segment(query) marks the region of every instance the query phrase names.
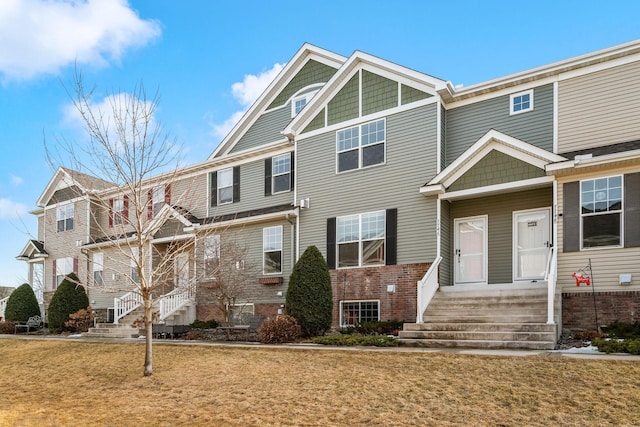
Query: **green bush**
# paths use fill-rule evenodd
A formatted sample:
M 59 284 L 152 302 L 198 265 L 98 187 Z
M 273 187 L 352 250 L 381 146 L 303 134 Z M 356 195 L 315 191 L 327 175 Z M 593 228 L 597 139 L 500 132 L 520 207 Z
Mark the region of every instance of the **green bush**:
M 640 338 L 640 320 L 633 323 L 627 322 L 623 322 L 616 320 L 610 324 L 606 326 L 602 327 L 602 329 L 609 337 L 622 338 Z
M 39 316 L 41 314 L 38 302 L 33 290 L 29 284 L 25 283 L 13 291 L 9 297 L 5 310 L 5 320 L 16 322 L 26 322 L 31 316 Z
M 597 347 L 599 352 L 604 352 L 608 354 L 613 353 L 629 353 L 635 355 L 640 355 L 640 339 L 626 339 L 622 340 L 618 339 L 608 339 L 598 338 L 593 341 L 593 345 Z
M 50 332 L 55 333 L 59 333 L 65 329 L 65 323 L 70 320 L 69 315 L 78 312 L 79 310 L 86 309 L 89 305 L 89 301 L 84 288 L 79 282 L 77 276 L 71 273 L 61 282 L 53 296 L 49 305 L 48 314 L 48 323 Z
M 389 320 L 385 321 L 378 321 L 364 322 L 357 326 L 355 328 L 358 333 L 365 334 L 377 334 L 386 335 L 391 334 L 395 331 L 402 329 L 404 322 L 395 320 Z
M 268 318 L 267 318 L 257 330 L 259 341 L 266 344 L 276 344 L 290 342 L 294 342 L 299 339 L 301 333 L 301 329 L 298 323 L 294 317 L 286 315 L 278 315 Z
M 215 320 L 210 320 L 204 321 L 200 320 L 196 320 L 192 323 L 191 327 L 195 329 L 214 329 L 218 327 L 219 323 Z
M 289 280 L 285 306 L 286 313 L 297 320 L 301 328 L 302 335 L 306 337 L 322 335 L 331 327 L 332 315 L 332 294 L 331 281 L 326 261 L 316 246 L 309 246 L 295 265 Z
M 398 346 L 398 341 L 395 337 L 391 337 L 384 335 L 363 335 L 353 334 L 349 335 L 345 334 L 339 335 L 331 335 L 313 338 L 310 342 L 318 344 L 340 346 L 365 346 L 388 347 L 394 347 Z

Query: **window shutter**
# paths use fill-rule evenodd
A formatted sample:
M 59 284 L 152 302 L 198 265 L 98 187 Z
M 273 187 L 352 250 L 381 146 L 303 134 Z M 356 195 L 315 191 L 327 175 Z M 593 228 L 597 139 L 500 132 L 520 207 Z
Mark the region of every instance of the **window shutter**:
M 579 182 L 575 181 L 576 182 L 564 183 L 563 188 L 563 252 L 574 252 L 580 250 L 580 208 L 579 203 L 580 197 L 579 186 Z
M 386 209 L 386 248 L 385 265 L 396 265 L 397 261 L 397 208 L 391 209 Z
M 73 259 L 73 272 L 77 277 L 78 273 L 78 259 L 79 258 L 75 257 Z
M 623 201 L 624 205 L 624 247 L 640 247 L 640 173 L 624 174 L 624 197 Z
M 123 195 L 123 223 L 125 224 L 129 223 L 129 209 L 128 211 L 129 205 L 129 200 L 127 195 Z
M 56 279 L 57 267 L 57 260 L 55 259 L 53 260 L 52 271 L 52 290 L 55 290 L 57 287 Z
M 272 193 L 272 158 L 266 158 L 265 161 L 264 170 L 265 168 L 264 192 L 265 196 L 270 196 Z
M 148 219 L 152 219 L 153 215 L 153 189 L 149 189 L 147 195 L 148 199 L 147 204 L 147 213 Z
M 240 168 L 241 167 L 237 166 L 233 168 L 233 202 L 239 202 L 240 200 Z
M 170 184 L 166 184 L 165 189 L 164 202 L 169 205 L 171 206 L 171 184 L 169 183 Z
M 108 212 L 109 227 L 113 227 L 113 207 L 114 201 L 113 199 L 109 199 L 109 214 Z
M 290 189 L 292 190 L 294 189 L 295 181 L 295 172 L 294 174 L 295 168 L 295 163 L 294 165 L 295 159 L 294 152 L 291 152 L 290 156 Z
M 210 175 L 210 206 L 213 207 L 217 206 L 217 172 L 211 172 Z
M 336 218 L 332 217 L 327 219 L 327 240 L 326 245 L 327 263 L 329 269 L 336 269 Z

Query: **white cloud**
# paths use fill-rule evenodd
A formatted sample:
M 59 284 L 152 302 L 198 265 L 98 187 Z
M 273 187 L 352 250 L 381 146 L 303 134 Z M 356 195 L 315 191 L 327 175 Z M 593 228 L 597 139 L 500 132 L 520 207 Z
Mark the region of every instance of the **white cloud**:
M 0 198 L 0 218 L 17 218 L 27 213 L 27 208 L 24 204 L 17 202 L 4 198 Z
M 213 134 L 218 138 L 223 139 L 244 114 L 247 110 L 264 91 L 267 87 L 274 79 L 286 64 L 275 63 L 273 67 L 258 75 L 245 75 L 243 81 L 234 83 L 231 88 L 233 96 L 240 105 L 242 109 L 233 113 L 229 118 L 222 123 L 216 124 L 210 124 L 213 130 Z
M 118 61 L 127 48 L 144 45 L 161 35 L 160 23 L 152 20 L 143 20 L 130 7 L 127 0 L 1 0 L 0 5 L 0 74 L 7 80 L 26 80 L 42 74 L 55 73 L 61 68 L 77 62 L 97 67 L 104 66 L 111 60 Z
M 17 186 L 21 185 L 23 182 L 24 181 L 23 178 L 15 175 L 11 175 L 10 177 L 12 185 Z

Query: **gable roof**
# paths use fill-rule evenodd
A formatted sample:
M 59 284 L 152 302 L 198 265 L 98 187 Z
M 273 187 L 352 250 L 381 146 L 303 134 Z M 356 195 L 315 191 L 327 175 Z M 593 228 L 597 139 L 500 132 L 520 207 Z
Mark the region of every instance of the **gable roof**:
M 48 257 L 48 254 L 44 248 L 44 243 L 37 240 L 30 239 L 27 243 L 16 259 L 24 261 L 32 260 L 37 258 L 40 259 Z
M 278 95 L 283 88 L 289 83 L 308 61 L 312 59 L 337 69 L 343 64 L 346 58 L 342 56 L 321 48 L 305 43 L 294 56 L 285 66 L 267 88 L 260 96 L 232 129 L 209 157 L 209 160 L 229 153 L 239 140 L 255 122 L 259 117 L 268 107 Z
M 63 167 L 59 167 L 51 179 L 38 199 L 36 205 L 40 207 L 45 207 L 47 203 L 56 191 L 65 188 L 76 186 L 80 189 L 83 194 L 94 193 L 102 191 L 116 186 L 115 184 L 87 174 L 78 171 Z

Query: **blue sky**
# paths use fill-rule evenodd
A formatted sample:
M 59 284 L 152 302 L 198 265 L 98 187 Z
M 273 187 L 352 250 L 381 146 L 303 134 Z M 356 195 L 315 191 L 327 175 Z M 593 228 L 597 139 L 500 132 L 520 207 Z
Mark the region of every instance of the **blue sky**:
M 148 91 L 158 90 L 161 98 L 156 118 L 182 147 L 185 163 L 205 161 L 224 135 L 281 68 L 305 42 L 348 56 L 356 49 L 458 84 L 473 84 L 640 38 L 640 1 L 547 1 L 525 2 L 497 1 L 325 1 L 321 2 L 267 1 L 244 2 L 197 0 L 1 0 L 0 7 L 0 227 L 3 243 L 0 247 L 0 285 L 17 286 L 26 280 L 27 264 L 14 260 L 29 238 L 36 236 L 36 220 L 29 214 L 53 173 L 46 160 L 44 141 L 51 144 L 62 137 L 80 142 L 83 137 L 69 113 L 69 99 L 64 88 L 77 66 L 88 85 L 96 85 L 95 100 L 98 105 L 110 93 L 130 92 L 141 80 Z

